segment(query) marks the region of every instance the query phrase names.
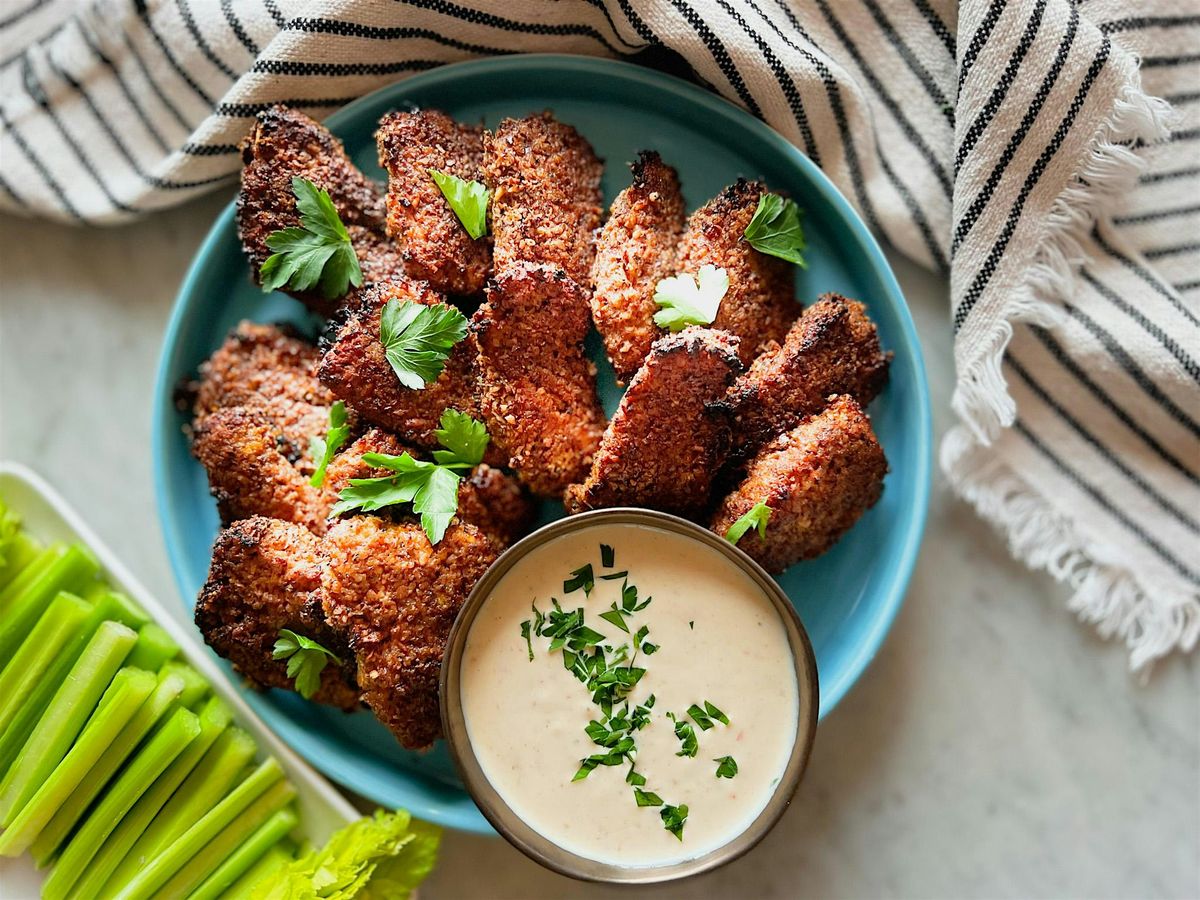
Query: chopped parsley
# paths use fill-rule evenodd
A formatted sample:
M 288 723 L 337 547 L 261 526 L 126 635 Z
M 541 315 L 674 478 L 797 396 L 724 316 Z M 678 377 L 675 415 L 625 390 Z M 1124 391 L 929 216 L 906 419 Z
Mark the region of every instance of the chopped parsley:
M 754 214 L 743 233 L 744 239 L 759 252 L 780 258 L 806 269 L 802 253 L 806 246 L 801 224 L 801 210 L 794 201 L 769 192 L 761 196 Z
M 760 539 L 765 539 L 767 527 L 772 510 L 765 502 L 759 501 L 748 511 L 740 517 L 730 526 L 725 535 L 726 540 L 736 545 L 745 534 L 752 529 L 757 529 Z
M 612 568 L 615 563 L 615 551 L 610 545 L 600 544 L 601 560 L 601 564 L 603 568 Z
M 321 673 L 330 660 L 339 665 L 341 661 L 337 656 L 317 642 L 288 629 L 281 629 L 273 650 L 272 657 L 276 660 L 287 660 L 287 676 L 293 680 L 297 692 L 305 699 L 310 699 L 320 687 Z
M 681 750 L 677 752 L 676 756 L 693 758 L 697 756 L 698 742 L 693 726 L 684 718 L 677 717 L 674 713 L 668 712 L 666 716 L 674 722 L 674 731 L 681 744 Z
M 321 487 L 324 482 L 327 466 L 349 437 L 350 429 L 347 423 L 347 414 L 344 401 L 338 400 L 331 405 L 329 416 L 329 427 L 324 437 L 314 435 L 310 439 L 310 454 L 316 462 L 316 467 L 310 479 L 310 484 L 314 487 Z
M 721 301 L 729 289 L 729 278 L 726 270 L 705 264 L 695 276 L 685 273 L 660 280 L 656 287 L 653 300 L 661 308 L 652 316 L 656 325 L 677 333 L 690 325 L 709 325 L 716 319 Z
M 708 730 L 714 727 L 714 719 L 724 725 L 729 725 L 729 719 L 721 710 L 706 700 L 703 708 L 696 704 L 689 706 L 687 713 L 702 730 Z
M 573 571 L 570 578 L 564 581 L 563 586 L 564 593 L 571 593 L 582 588 L 586 596 L 590 596 L 593 589 L 595 580 L 592 566 L 589 562 Z
M 713 759 L 718 765 L 715 774 L 715 778 L 724 778 L 733 779 L 738 773 L 738 766 L 735 759 L 731 756 L 726 755 L 722 757 Z
M 686 804 L 681 804 L 677 806 L 665 805 L 660 809 L 660 816 L 664 824 L 664 828 L 673 834 L 682 842 L 683 836 L 683 831 L 688 815 L 688 808 Z
M 363 275 L 348 232 L 341 220 L 328 193 L 302 177 L 292 177 L 292 188 L 302 225 L 277 230 L 266 237 L 265 243 L 274 253 L 263 262 L 259 271 L 262 290 L 267 293 L 285 286 L 296 291 L 308 291 L 318 287 L 326 298 L 343 296 L 350 285 L 361 286 Z
M 487 233 L 487 210 L 492 192 L 481 182 L 473 180 L 469 181 L 431 168 L 428 173 L 437 185 L 458 219 L 472 239 L 479 239 Z
M 380 317 L 380 340 L 384 347 L 386 358 L 402 385 L 418 391 L 439 378 L 451 349 L 467 335 L 467 318 L 455 307 L 445 304 L 424 305 L 413 301 L 392 299 L 385 304 Z

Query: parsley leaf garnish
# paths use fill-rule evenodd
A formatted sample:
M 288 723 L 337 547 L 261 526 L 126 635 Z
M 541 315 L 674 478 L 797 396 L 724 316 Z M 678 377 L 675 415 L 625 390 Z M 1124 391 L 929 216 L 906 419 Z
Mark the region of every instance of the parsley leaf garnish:
M 401 301 L 393 299 L 386 303 L 381 313 L 380 326 L 380 339 L 387 359 L 402 385 L 418 391 L 437 379 L 453 346 L 466 336 L 468 324 L 466 317 L 455 307 L 444 304 L 426 305 L 411 301 Z
M 743 233 L 744 239 L 760 252 L 780 258 L 806 268 L 802 253 L 805 248 L 805 241 L 800 221 L 801 211 L 795 202 L 775 194 L 768 193 L 761 196 L 753 216 Z
M 310 439 L 310 453 L 316 462 L 316 467 L 310 480 L 312 487 L 321 487 L 324 482 L 327 466 L 348 438 L 350 431 L 347 421 L 346 407 L 343 401 L 339 400 L 332 404 L 329 415 L 329 427 L 324 437 L 314 435 Z
M 687 713 L 702 730 L 708 730 L 714 727 L 713 719 L 725 725 L 729 725 L 729 719 L 721 710 L 708 701 L 704 701 L 704 709 L 695 703 L 688 707 Z
M 635 800 L 638 807 L 652 806 L 657 807 L 663 805 L 663 801 L 660 796 L 651 791 L 647 791 L 635 786 L 633 789 Z
M 603 568 L 613 568 L 615 561 L 615 551 L 611 546 L 604 544 L 600 544 L 601 558 L 601 563 Z
M 681 841 L 688 814 L 688 808 L 686 804 L 681 804 L 677 806 L 665 805 L 660 811 L 660 816 L 664 824 L 664 828 L 672 833 Z
M 302 225 L 278 230 L 267 236 L 265 243 L 274 253 L 264 261 L 260 268 L 261 288 L 266 293 L 285 286 L 297 291 L 307 291 L 318 286 L 325 297 L 332 298 L 342 296 L 351 284 L 357 287 L 362 284 L 363 275 L 349 235 L 337 212 L 328 193 L 306 179 L 293 176 L 292 186 Z
M 441 419 L 442 428 L 436 432 L 444 447 L 449 440 L 455 445 L 445 451 L 453 461 L 435 462 L 416 460 L 408 452 L 398 455 L 364 453 L 363 460 L 367 465 L 387 469 L 395 474 L 371 478 L 353 479 L 339 494 L 339 500 L 329 515 L 336 516 L 355 510 L 370 512 L 389 506 L 410 503 L 414 514 L 420 516 L 422 527 L 432 544 L 438 544 L 458 509 L 458 489 L 462 478 L 457 470 L 472 468 L 481 458 L 487 443 L 487 434 L 481 423 L 453 410 L 445 410 Z
M 305 699 L 311 698 L 320 687 L 320 674 L 330 660 L 340 665 L 341 661 L 337 656 L 315 641 L 287 629 L 281 629 L 273 650 L 272 657 L 276 660 L 287 660 L 287 676 L 294 680 L 296 691 Z
M 492 192 L 480 181 L 469 181 L 430 168 L 429 174 L 435 182 L 448 202 L 451 208 L 472 239 L 478 239 L 487 233 L 487 208 Z
M 655 288 L 654 301 L 661 308 L 654 313 L 653 320 L 656 324 L 675 333 L 690 325 L 709 325 L 716 319 L 721 300 L 729 289 L 729 279 L 725 269 L 707 265 L 701 268 L 695 277 L 686 273 L 660 280 Z
M 727 778 L 731 779 L 738 774 L 738 767 L 735 759 L 729 755 L 712 760 L 719 763 L 716 770 L 715 777 L 720 778 Z
M 666 716 L 674 722 L 674 733 L 681 743 L 681 750 L 676 753 L 677 756 L 694 758 L 697 754 L 698 744 L 694 729 L 691 724 L 684 719 L 678 718 L 674 713 L 668 712 Z
M 767 526 L 772 510 L 765 502 L 759 501 L 748 511 L 740 517 L 730 526 L 725 535 L 726 540 L 736 545 L 749 530 L 756 528 L 761 539 L 765 539 Z
M 585 596 L 589 596 L 594 587 L 594 577 L 592 564 L 588 563 L 572 571 L 570 578 L 564 581 L 563 586 L 564 593 L 571 593 L 583 587 Z

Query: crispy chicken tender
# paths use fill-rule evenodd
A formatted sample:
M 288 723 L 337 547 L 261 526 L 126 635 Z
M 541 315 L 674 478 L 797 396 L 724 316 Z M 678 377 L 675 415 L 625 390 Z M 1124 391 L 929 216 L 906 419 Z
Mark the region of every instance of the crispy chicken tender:
M 483 128 L 461 125 L 439 110 L 422 110 L 413 112 L 392 112 L 382 118 L 376 136 L 380 162 L 388 173 L 387 212 L 387 232 L 400 241 L 406 272 L 413 278 L 428 281 L 434 289 L 451 294 L 474 294 L 482 289 L 488 275 L 491 253 L 487 236 L 472 240 L 429 173 L 431 169 L 469 181 L 480 181 L 483 152 Z
M 621 506 L 645 507 L 690 517 L 707 510 L 713 477 L 721 467 L 729 446 L 728 416 L 713 405 L 722 398 L 742 368 L 738 354 L 738 339 L 726 332 L 692 327 L 656 340 L 645 363 L 631 383 L 603 437 L 586 482 L 569 487 L 564 500 L 569 513 L 598 508 Z
M 364 701 L 407 749 L 428 747 L 440 734 L 438 685 L 442 658 L 451 624 L 474 584 L 497 556 L 491 542 L 473 525 L 452 524 L 441 541 L 433 547 L 418 525 L 392 523 L 363 515 L 338 522 L 330 530 L 323 544 L 329 557 L 321 577 L 323 610 L 330 627 L 350 646 L 358 665 L 358 680 Z
M 348 710 L 356 709 L 359 699 L 352 658 L 326 625 L 318 607 L 324 556 L 318 538 L 299 525 L 256 516 L 236 523 L 219 535 L 214 546 L 208 579 L 197 600 L 194 619 L 206 641 L 219 654 L 232 662 L 240 673 L 259 686 L 292 690 L 295 682 L 286 673 L 287 662 L 272 659 L 272 651 L 281 629 L 289 629 L 320 643 L 344 661 L 342 667 L 330 661 L 321 672 L 319 689 L 312 699 Z
M 444 410 L 450 408 L 478 417 L 472 373 L 473 349 L 468 340 L 460 341 L 451 352 L 444 368 L 436 381 L 419 390 L 410 389 L 401 384 L 387 359 L 380 338 L 380 317 L 383 306 L 390 300 L 411 301 L 427 305 L 444 304 L 444 299 L 425 284 L 404 277 L 375 285 L 362 294 L 360 307 L 349 314 L 320 363 L 319 379 L 332 394 L 352 406 L 363 419 L 395 432 L 403 440 L 424 448 L 439 447 L 434 433 Z
M 495 268 L 498 272 L 517 262 L 541 263 L 559 267 L 580 285 L 587 285 L 594 254 L 594 231 L 600 224 L 603 210 L 600 183 L 603 167 L 589 143 L 571 126 L 560 123 L 548 112 L 540 115 L 502 121 L 496 130 L 484 139 L 483 180 L 492 191 L 491 214 Z
M 744 230 L 751 220 L 761 196 L 768 191 L 764 184 L 741 179 L 698 210 L 689 219 L 678 252 L 677 271 L 694 275 L 706 264 L 723 268 L 729 277 L 729 286 L 712 327 L 727 330 L 741 337 L 741 359 L 747 366 L 768 342 L 782 340 L 800 309 L 793 299 L 793 275 L 791 263 L 759 252 L 742 239 Z
M 624 383 L 637 372 L 655 340 L 664 332 L 652 321 L 657 307 L 653 299 L 657 283 L 675 272 L 676 250 L 682 234 L 685 212 L 677 171 L 663 163 L 657 152 L 643 151 L 632 165 L 633 183 L 618 195 L 597 240 L 596 256 L 591 273 L 593 318 L 620 383 Z
M 520 262 L 499 272 L 488 287 L 487 300 L 473 316 L 472 329 L 478 349 L 476 364 L 479 406 L 490 434 L 510 455 L 509 464 L 534 493 L 544 497 L 559 497 L 568 485 L 584 478 L 606 422 L 596 391 L 594 366 L 584 352 L 583 344 L 589 325 L 588 306 L 578 286 L 560 269 Z
M 823 408 L 832 394 L 849 394 L 865 407 L 887 383 L 890 354 L 882 353 L 877 332 L 862 303 L 834 294 L 823 294 L 790 329 L 782 346 L 773 346 L 756 359 L 746 374 L 733 387 L 725 401 L 735 418 L 737 440 L 745 452 L 750 452 Z
M 382 192 L 347 158 L 342 143 L 317 122 L 299 112 L 277 105 L 259 114 L 258 119 L 241 145 L 243 168 L 237 206 L 238 232 L 257 283 L 260 267 L 273 252 L 266 245 L 266 237 L 278 230 L 301 225 L 291 179 L 302 176 L 327 192 L 351 238 L 366 284 L 405 271 L 398 247 L 385 231 L 386 212 Z M 343 298 L 327 298 L 318 290 L 291 293 L 318 313 L 331 314 Z M 357 292 L 352 285 L 346 297 L 352 299 Z
M 888 464 L 865 413 L 853 398 L 845 395 L 835 398 L 826 409 L 765 446 L 750 463 L 744 480 L 721 504 L 712 518 L 711 530 L 724 536 L 732 525 L 758 502 L 765 502 L 772 510 L 764 539 L 754 529 L 742 536 L 738 546 L 770 571 L 778 573 L 799 560 L 813 558 L 827 551 L 880 497 Z
M 198 380 L 187 389 L 191 396 L 193 414 L 197 420 L 221 408 L 242 407 L 264 413 L 279 429 L 284 439 L 281 450 L 289 459 L 298 459 L 307 448 L 311 435 L 323 433 L 327 425 L 329 408 L 335 398 L 316 378 L 320 354 L 315 346 L 284 326 L 258 324 L 243 320 L 199 370 Z

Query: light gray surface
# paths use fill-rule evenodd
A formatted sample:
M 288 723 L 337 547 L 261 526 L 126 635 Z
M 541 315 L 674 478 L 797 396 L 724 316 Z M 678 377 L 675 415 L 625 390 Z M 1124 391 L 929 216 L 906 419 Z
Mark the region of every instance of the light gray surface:
M 1002 541 L 936 479 L 926 542 L 905 607 L 875 664 L 820 730 L 808 775 L 787 815 L 760 847 L 724 870 L 678 886 L 643 893 L 681 898 L 822 897 L 1199 897 L 1200 887 L 1200 675 L 1195 658 L 1168 660 L 1144 688 L 1129 679 L 1123 649 L 1101 641 L 1065 611 L 1062 588 L 1012 562 Z M 224 198 L 213 197 L 121 230 L 86 231 L 23 221 L 0 221 L 0 456 L 26 463 L 50 479 L 153 592 L 176 597 L 154 512 L 149 443 L 150 398 L 159 345 L 177 283 Z M 635 897 L 643 892 L 577 885 L 542 871 L 497 839 L 448 834 L 440 865 L 424 898 Z M 926 350 L 938 435 L 948 426 L 952 371 L 944 283 L 894 259 Z

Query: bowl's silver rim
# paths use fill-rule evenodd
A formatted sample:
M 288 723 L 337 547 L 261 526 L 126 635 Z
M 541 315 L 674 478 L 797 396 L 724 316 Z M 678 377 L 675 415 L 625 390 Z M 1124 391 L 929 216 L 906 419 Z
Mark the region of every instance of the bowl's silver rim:
M 618 884 L 647 884 L 678 880 L 715 869 L 744 855 L 764 838 L 788 807 L 811 757 L 818 717 L 819 691 L 815 656 L 805 628 L 785 592 L 764 569 L 737 547 L 703 527 L 676 516 L 652 510 L 625 507 L 591 511 L 561 519 L 540 528 L 505 551 L 475 585 L 451 627 L 440 677 L 442 729 L 458 774 L 482 814 L 501 836 L 536 862 L 563 875 L 582 880 Z M 471 623 L 499 580 L 527 553 L 565 534 L 600 524 L 634 524 L 655 527 L 698 540 L 726 556 L 766 592 L 783 622 L 793 657 L 800 707 L 792 753 L 784 773 L 764 809 L 744 831 L 728 843 L 693 859 L 662 867 L 626 867 L 598 862 L 565 850 L 524 823 L 493 788 L 483 772 L 468 736 L 460 698 L 462 657 Z

